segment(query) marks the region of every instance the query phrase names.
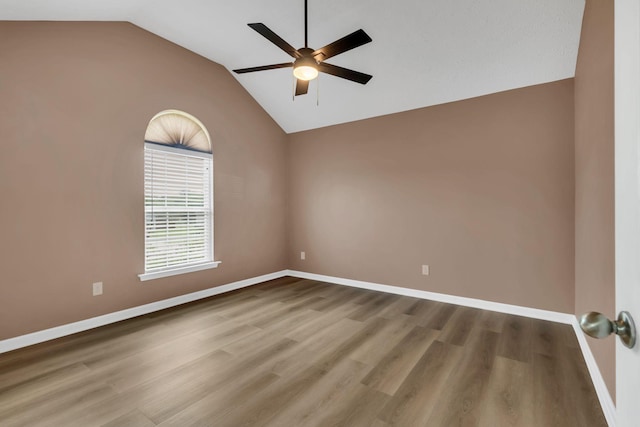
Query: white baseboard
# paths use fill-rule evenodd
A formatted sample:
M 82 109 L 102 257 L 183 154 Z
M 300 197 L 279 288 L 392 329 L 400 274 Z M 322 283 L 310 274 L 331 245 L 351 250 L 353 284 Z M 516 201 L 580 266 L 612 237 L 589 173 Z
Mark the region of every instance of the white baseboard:
M 322 275 L 292 270 L 287 270 L 287 275 L 295 277 L 372 290 L 412 297 L 442 302 L 521 316 L 571 325 L 576 335 L 602 408 L 609 427 L 616 427 L 615 417 L 616 408 L 586 339 L 579 326 L 576 316 L 572 314 L 550 311 L 463 297 L 418 290 L 413 289 Z
M 615 406 L 585 337 L 580 328 L 575 315 L 569 314 L 457 296 L 387 285 L 290 270 L 284 270 L 277 272 L 243 280 L 212 288 L 175 297 L 64 325 L 0 341 L 0 354 L 6 352 L 51 340 L 168 308 L 239 289 L 267 281 L 287 276 L 319 281 L 389 293 L 442 302 L 561 323 L 572 325 L 575 332 L 606 419 L 610 427 L 616 427 L 615 415 L 616 411 Z
M 587 340 L 579 325 L 577 318 L 574 317 L 572 325 L 575 332 L 586 363 L 602 408 L 609 427 L 614 427 L 617 425 L 616 416 L 616 408 L 603 377 L 591 350 Z
M 10 351 L 62 337 L 135 317 L 220 294 L 250 286 L 263 282 L 287 276 L 287 270 L 282 271 L 251 278 L 163 300 L 111 313 L 80 321 L 0 341 L 0 354 Z
M 477 299 L 450 295 L 395 286 L 374 283 L 309 273 L 292 270 L 288 270 L 286 274 L 295 277 L 361 288 L 417 298 L 425 299 L 481 309 L 516 315 L 571 325 L 575 320 L 575 316 L 570 314 L 500 303 Z

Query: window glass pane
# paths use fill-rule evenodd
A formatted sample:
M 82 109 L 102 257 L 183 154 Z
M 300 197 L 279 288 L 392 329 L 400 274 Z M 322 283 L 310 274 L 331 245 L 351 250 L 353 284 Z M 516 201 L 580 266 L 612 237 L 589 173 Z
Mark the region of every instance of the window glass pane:
M 211 181 L 212 161 L 210 156 L 195 156 L 187 151 L 175 148 L 154 148 L 153 144 L 145 144 L 145 271 L 150 272 L 213 261 L 212 240 L 212 210 Z

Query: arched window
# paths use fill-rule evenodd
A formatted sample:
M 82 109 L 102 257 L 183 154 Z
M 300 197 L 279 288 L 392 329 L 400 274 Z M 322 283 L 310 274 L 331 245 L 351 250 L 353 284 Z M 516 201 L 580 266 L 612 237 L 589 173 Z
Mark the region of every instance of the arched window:
M 142 281 L 216 267 L 220 263 L 214 261 L 213 242 L 213 158 L 209 133 L 198 119 L 182 111 L 167 110 L 159 113 L 151 119 L 145 134 L 144 157 L 145 250 L 145 273 L 139 276 Z

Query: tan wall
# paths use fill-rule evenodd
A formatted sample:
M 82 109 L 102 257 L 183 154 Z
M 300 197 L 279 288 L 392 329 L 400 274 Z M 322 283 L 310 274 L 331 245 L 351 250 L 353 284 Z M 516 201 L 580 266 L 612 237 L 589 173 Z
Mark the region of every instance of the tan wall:
M 575 261 L 576 293 L 575 312 L 579 314 L 589 311 L 600 311 L 611 317 L 615 317 L 614 228 L 614 11 L 613 2 L 601 0 L 587 0 L 585 8 L 575 81 L 575 143 L 576 185 L 575 243 L 576 257 Z M 611 394 L 615 395 L 615 339 L 599 340 L 587 338 Z
M 285 209 L 285 134 L 224 68 L 127 23 L 36 23 L 0 22 L 0 198 L 2 205 L 0 212 L 0 339 L 10 337 L 286 268 Z M 144 267 L 143 204 L 143 139 L 146 125 L 154 114 L 171 107 L 192 113 L 206 125 L 213 139 L 215 178 L 215 256 L 223 264 L 216 269 L 141 283 L 137 277 Z M 91 297 L 91 282 L 104 281 L 104 296 Z
M 574 140 L 573 79 L 565 80 L 397 114 L 294 134 L 289 138 L 290 267 L 297 270 L 571 313 L 574 308 Z M 431 275 L 421 275 L 421 264 L 430 264 Z M 299 251 L 306 251 L 306 261 L 300 261 Z

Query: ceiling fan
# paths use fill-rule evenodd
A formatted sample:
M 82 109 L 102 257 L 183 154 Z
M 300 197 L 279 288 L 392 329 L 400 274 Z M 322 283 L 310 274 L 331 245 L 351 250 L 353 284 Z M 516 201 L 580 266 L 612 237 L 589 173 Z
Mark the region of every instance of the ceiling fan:
M 366 84 L 372 77 L 371 75 L 326 63 L 325 60 L 370 42 L 373 40 L 361 29 L 354 32 L 319 49 L 315 50 L 308 47 L 307 36 L 307 0 L 305 0 L 305 46 L 299 49 L 293 47 L 262 23 L 250 23 L 249 26 L 295 59 L 291 62 L 232 70 L 238 74 L 282 68 L 293 67 L 293 75 L 297 78 L 295 96 L 306 94 L 308 90 L 309 81 L 317 78 L 319 71 L 362 84 Z

